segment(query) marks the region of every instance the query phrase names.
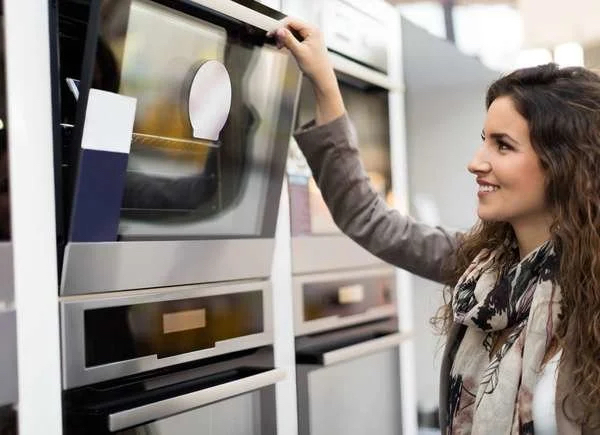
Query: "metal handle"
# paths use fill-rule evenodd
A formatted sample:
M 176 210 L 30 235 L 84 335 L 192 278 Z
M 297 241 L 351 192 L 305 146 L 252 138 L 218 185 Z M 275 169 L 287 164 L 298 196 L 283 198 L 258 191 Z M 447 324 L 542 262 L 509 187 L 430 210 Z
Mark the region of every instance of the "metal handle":
M 245 23 L 250 24 L 258 28 L 268 31 L 274 30 L 281 26 L 281 23 L 275 19 L 257 12 L 245 6 L 230 0 L 191 0 L 196 3 Z
M 187 411 L 221 400 L 272 385 L 286 377 L 286 371 L 282 369 L 273 369 L 262 373 L 201 390 L 134 408 L 113 413 L 108 416 L 109 431 L 113 432 Z
M 403 86 L 395 82 L 385 74 L 355 62 L 333 52 L 329 52 L 329 56 L 334 68 L 338 72 L 343 73 L 351 76 L 370 84 L 372 84 L 391 91 L 395 90 L 402 91 L 404 90 Z
M 369 354 L 375 353 L 379 351 L 397 346 L 410 337 L 411 333 L 394 333 L 388 335 L 361 343 L 345 347 L 332 351 L 324 353 L 322 358 L 323 362 L 323 366 L 328 366 Z

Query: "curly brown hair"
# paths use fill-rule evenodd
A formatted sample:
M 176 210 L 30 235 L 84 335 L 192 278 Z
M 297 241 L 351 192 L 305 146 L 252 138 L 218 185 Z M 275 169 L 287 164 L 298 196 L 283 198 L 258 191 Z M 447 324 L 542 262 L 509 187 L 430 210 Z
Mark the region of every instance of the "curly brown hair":
M 553 216 L 550 234 L 560 261 L 557 279 L 562 295 L 561 320 L 555 341 L 562 352 L 561 369 L 569 368 L 571 383 L 562 407 L 565 411 L 573 409 L 571 403 L 581 412 L 566 412 L 570 419 L 587 427 L 600 426 L 600 298 L 600 159 L 600 76 L 589 70 L 579 67 L 559 68 L 555 63 L 530 68 L 520 69 L 497 80 L 489 87 L 486 98 L 486 109 L 495 99 L 505 96 L 511 98 L 517 110 L 528 122 L 531 143 L 539 158 L 547 180 L 546 199 Z M 518 260 L 509 242 L 515 241 L 515 235 L 510 224 L 503 222 L 481 222 L 464 235 L 454 256 L 447 264 L 447 296 L 474 257 L 483 249 L 505 247 L 494 266 L 501 272 Z M 452 321 L 451 306 L 446 304 L 436 319 L 441 322 L 443 331 L 447 331 Z

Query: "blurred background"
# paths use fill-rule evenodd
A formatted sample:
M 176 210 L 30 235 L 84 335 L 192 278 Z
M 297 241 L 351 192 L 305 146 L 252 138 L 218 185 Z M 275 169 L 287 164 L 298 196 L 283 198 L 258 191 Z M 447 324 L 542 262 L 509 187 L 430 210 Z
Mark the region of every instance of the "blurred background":
M 600 14 L 600 3 L 596 0 L 449 0 L 429 1 L 407 0 L 386 0 L 390 3 L 396 5 L 406 18 L 435 35 L 449 40 L 456 44 L 457 48 L 466 54 L 479 58 L 483 64 L 493 70 L 501 71 L 553 61 L 561 65 L 583 65 L 593 68 L 600 66 L 600 27 L 597 23 L 597 19 Z

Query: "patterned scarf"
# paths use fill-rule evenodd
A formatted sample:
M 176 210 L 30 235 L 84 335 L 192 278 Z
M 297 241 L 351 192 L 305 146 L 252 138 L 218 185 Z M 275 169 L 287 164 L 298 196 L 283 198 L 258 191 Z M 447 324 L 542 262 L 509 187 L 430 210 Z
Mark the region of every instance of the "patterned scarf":
M 498 278 L 498 269 L 493 267 L 498 251 L 482 251 L 464 273 L 454 290 L 452 301 L 455 322 L 466 326 L 464 334 L 456 339 L 461 341 L 447 344 L 457 348 L 450 372 L 448 399 L 448 425 L 445 429 L 446 434 L 461 434 L 512 435 L 533 434 L 532 395 L 543 365 L 543 358 L 556 329 L 560 307 L 560 288 L 552 281 L 558 266 L 558 259 L 550 242 L 546 242 Z

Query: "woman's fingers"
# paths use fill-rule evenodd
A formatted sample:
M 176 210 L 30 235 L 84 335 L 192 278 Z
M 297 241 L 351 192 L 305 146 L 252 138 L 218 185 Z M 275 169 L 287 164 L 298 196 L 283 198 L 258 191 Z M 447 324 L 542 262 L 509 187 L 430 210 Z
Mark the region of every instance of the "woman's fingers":
M 289 29 L 296 32 L 304 40 L 316 32 L 316 28 L 300 20 L 290 17 L 288 17 L 282 20 L 282 24 Z
M 317 86 L 323 86 L 324 80 L 329 81 L 332 75 L 329 71 L 331 68 L 326 47 L 320 32 L 318 28 L 295 18 L 288 17 L 281 21 L 282 26 L 269 35 L 274 36 L 278 47 L 285 46 L 295 58 L 301 70 L 310 78 L 314 80 Z
M 289 29 L 285 27 L 282 27 L 276 30 L 275 35 L 277 41 L 278 47 L 284 46 L 290 50 L 295 57 L 299 56 L 301 48 L 301 42 L 296 39 L 296 38 Z

